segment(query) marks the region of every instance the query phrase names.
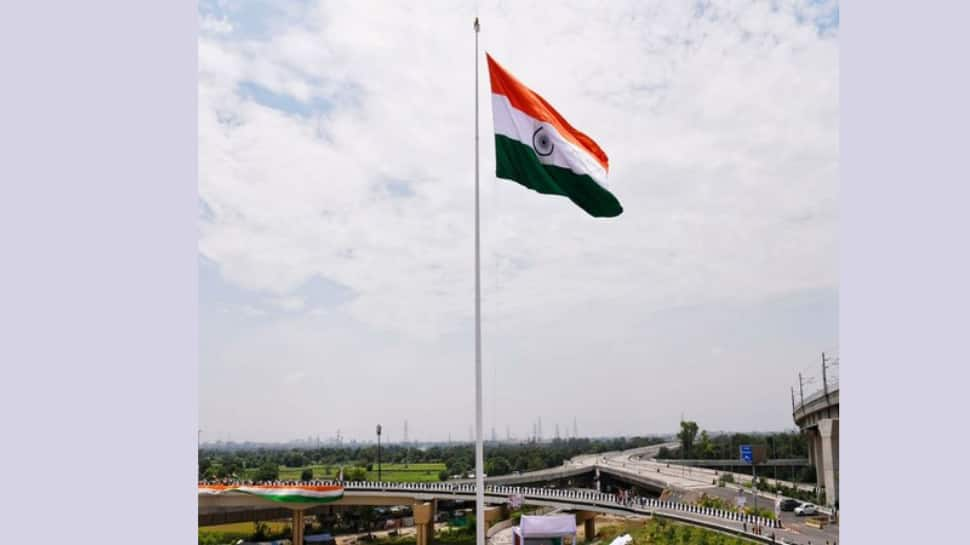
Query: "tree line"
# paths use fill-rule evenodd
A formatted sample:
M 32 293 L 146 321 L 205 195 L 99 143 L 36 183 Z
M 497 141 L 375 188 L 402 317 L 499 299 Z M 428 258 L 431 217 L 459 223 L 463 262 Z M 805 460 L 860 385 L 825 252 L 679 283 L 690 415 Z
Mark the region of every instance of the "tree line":
M 280 449 L 262 448 L 250 450 L 224 450 L 207 448 L 199 450 L 199 478 L 223 478 L 241 475 L 248 470 L 255 468 L 256 480 L 273 480 L 278 478 L 279 467 L 299 468 L 314 465 L 323 465 L 326 473 L 330 473 L 330 468 L 345 467 L 345 480 L 365 480 L 364 468 L 371 471 L 377 462 L 377 446 L 370 445 L 357 447 L 283 448 Z M 604 439 L 559 439 L 543 443 L 533 442 L 513 444 L 493 443 L 486 444 L 485 461 L 485 474 L 496 476 L 512 473 L 539 470 L 558 466 L 573 456 L 634 448 L 660 443 L 664 439 L 657 437 L 633 437 Z M 381 462 L 387 464 L 445 463 L 446 468 L 438 476 L 442 481 L 453 475 L 466 475 L 474 469 L 474 446 L 469 444 L 436 446 L 417 448 L 394 444 L 381 448 Z M 304 471 L 302 476 L 312 478 L 312 472 Z
M 698 431 L 698 424 L 693 421 L 682 421 L 677 438 L 681 446 L 676 449 L 661 448 L 657 458 L 671 459 L 736 460 L 740 458 L 740 445 L 762 445 L 766 447 L 768 459 L 777 459 L 808 458 L 808 442 L 801 433 L 794 431 L 767 433 L 742 433 L 710 434 L 705 430 Z

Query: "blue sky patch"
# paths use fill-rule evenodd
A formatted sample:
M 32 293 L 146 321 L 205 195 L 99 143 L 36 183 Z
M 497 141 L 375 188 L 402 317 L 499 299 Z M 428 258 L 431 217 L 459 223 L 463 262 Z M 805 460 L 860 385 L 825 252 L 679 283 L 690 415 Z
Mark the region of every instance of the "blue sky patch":
M 290 114 L 306 117 L 326 111 L 329 107 L 329 102 L 316 97 L 309 102 L 303 102 L 289 95 L 277 93 L 255 82 L 246 81 L 239 84 L 237 90 L 240 96 L 253 101 L 260 105 Z

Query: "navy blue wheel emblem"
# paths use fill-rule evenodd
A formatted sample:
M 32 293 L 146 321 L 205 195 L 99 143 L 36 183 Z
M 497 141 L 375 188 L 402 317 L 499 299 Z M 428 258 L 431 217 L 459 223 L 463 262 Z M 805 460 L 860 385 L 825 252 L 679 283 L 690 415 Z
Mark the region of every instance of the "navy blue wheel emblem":
M 554 150 L 554 145 L 549 135 L 548 131 L 545 131 L 545 126 L 541 126 L 533 133 L 533 147 L 537 154 L 544 157 L 552 154 Z

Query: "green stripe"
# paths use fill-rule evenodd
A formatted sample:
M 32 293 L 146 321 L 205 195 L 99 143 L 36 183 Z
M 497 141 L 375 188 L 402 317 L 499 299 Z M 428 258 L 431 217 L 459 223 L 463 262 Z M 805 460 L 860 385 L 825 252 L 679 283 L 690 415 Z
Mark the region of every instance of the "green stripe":
M 239 490 L 241 492 L 276 502 L 297 503 L 329 503 L 341 499 L 343 495 L 342 492 L 339 496 L 321 497 L 304 496 L 298 495 L 274 494 L 268 494 L 256 493 L 243 490 Z
M 616 217 L 624 210 L 617 199 L 588 175 L 580 175 L 564 168 L 540 163 L 533 148 L 509 137 L 497 134 L 495 138 L 496 150 L 496 177 L 512 180 L 540 193 L 566 196 L 593 217 Z

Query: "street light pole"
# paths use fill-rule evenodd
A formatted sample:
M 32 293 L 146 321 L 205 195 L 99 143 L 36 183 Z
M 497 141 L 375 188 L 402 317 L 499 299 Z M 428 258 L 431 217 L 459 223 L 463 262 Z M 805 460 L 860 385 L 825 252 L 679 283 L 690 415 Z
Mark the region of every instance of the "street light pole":
M 381 461 L 381 437 L 382 427 L 379 423 L 376 428 L 377 437 L 378 445 L 377 457 L 378 467 L 378 482 L 382 482 Z

